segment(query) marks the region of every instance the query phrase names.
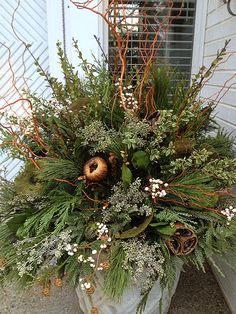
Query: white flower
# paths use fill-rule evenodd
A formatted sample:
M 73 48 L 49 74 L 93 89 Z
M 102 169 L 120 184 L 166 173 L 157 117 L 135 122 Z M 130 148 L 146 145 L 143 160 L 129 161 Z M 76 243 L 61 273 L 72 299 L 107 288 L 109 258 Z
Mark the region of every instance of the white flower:
M 78 261 L 81 262 L 84 260 L 83 254 L 82 256 L 81 254 L 78 258 Z
M 234 217 L 236 212 L 236 208 L 232 207 L 234 206 L 229 206 L 229 208 L 225 208 L 224 210 L 221 210 L 221 212 L 225 217 L 226 215 L 227 220 L 228 220 L 227 224 L 228 226 L 230 221 L 231 223 L 231 221 Z
M 65 248 L 66 251 L 70 251 L 72 248 L 71 244 L 67 244 Z
M 88 289 L 91 287 L 91 283 L 87 282 L 85 283 L 84 284 L 85 288 Z
M 93 249 L 92 252 L 93 255 L 97 254 L 97 250 L 95 249 Z
M 102 249 L 104 249 L 108 246 L 105 244 L 101 244 L 100 247 Z

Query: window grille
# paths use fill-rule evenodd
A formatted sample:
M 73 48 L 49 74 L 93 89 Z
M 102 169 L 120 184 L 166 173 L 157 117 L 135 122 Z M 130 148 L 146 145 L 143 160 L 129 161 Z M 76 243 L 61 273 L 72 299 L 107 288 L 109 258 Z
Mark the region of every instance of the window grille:
M 157 42 L 155 43 L 157 52 L 156 57 L 161 64 L 166 63 L 186 73 L 189 78 L 191 73 L 192 57 L 196 4 L 196 0 L 176 0 L 172 1 L 168 0 L 161 1 L 151 0 L 146 1 L 134 0 L 125 0 L 122 4 L 118 1 L 114 4 L 109 17 L 112 22 L 116 24 L 116 28 L 120 34 L 128 29 L 129 33 L 129 38 L 128 49 L 126 57 L 126 66 L 131 69 L 135 65 L 139 66 L 142 64 L 144 50 L 150 50 L 157 32 L 159 32 Z M 109 64 L 112 70 L 117 63 L 117 46 L 110 31 L 109 38 L 109 45 L 108 49 L 109 55 Z

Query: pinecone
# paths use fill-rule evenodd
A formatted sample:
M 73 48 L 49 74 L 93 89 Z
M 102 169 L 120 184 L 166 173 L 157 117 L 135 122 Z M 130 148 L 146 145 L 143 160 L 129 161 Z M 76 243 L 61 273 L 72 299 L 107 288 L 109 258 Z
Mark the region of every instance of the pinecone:
M 63 286 L 62 285 L 63 283 L 61 278 L 55 278 L 54 281 L 54 285 L 59 288 Z
M 100 263 L 100 265 L 104 270 L 108 270 L 110 267 L 110 263 L 107 261 L 103 261 L 105 262 Z
M 92 295 L 93 294 L 95 290 L 94 286 L 89 287 L 91 288 L 86 289 L 86 291 L 88 295 Z
M 44 287 L 42 291 L 42 294 L 46 297 L 50 296 L 51 288 L 49 287 Z
M 99 314 L 98 309 L 95 307 L 94 306 L 91 310 L 91 314 Z
M 50 296 L 51 288 L 51 282 L 49 281 L 50 282 L 45 282 L 43 286 L 42 294 L 46 297 Z

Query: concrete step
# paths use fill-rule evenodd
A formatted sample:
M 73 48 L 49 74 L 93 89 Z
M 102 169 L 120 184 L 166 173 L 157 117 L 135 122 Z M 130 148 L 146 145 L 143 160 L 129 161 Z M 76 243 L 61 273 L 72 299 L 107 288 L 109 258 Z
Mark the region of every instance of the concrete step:
M 171 306 L 168 314 L 230 314 L 230 310 L 229 310 L 216 280 L 210 269 L 208 267 L 206 274 L 197 271 L 189 268 L 181 274 L 180 280 L 175 294 L 172 300 Z M 22 294 L 18 295 L 14 286 L 9 285 L 7 286 L 0 286 L 0 314 L 82 314 L 78 305 L 78 300 L 74 290 L 68 287 L 64 287 L 59 289 L 54 287 L 50 297 L 43 297 L 40 288 L 38 287 Z

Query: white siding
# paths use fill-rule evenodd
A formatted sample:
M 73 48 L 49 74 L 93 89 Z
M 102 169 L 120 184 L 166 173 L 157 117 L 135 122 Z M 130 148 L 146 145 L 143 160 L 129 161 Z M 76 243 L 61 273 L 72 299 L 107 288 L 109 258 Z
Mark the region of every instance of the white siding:
M 228 87 L 233 84 L 228 92 L 223 96 L 218 105 L 216 110 L 219 124 L 234 135 L 232 136 L 236 136 L 236 18 L 230 15 L 227 10 L 227 5 L 221 0 L 208 0 L 208 4 L 205 30 L 202 31 L 203 42 L 195 42 L 196 47 L 199 45 L 203 46 L 203 56 L 200 63 L 208 66 L 215 57 L 218 50 L 222 48 L 226 39 L 231 39 L 228 49 L 227 55 L 234 53 L 227 62 L 221 65 L 211 80 L 206 85 L 202 93 L 202 97 L 209 97 L 220 91 L 226 81 L 232 78 L 227 84 Z M 223 278 L 216 272 L 215 273 L 224 294 L 233 313 L 236 313 L 236 271 L 231 269 L 224 264 L 221 264 L 221 268 L 227 277 Z M 229 258 L 236 269 L 236 257 L 234 256 Z M 236 13 L 236 2 L 232 0 L 232 8 Z M 197 22 L 196 28 L 201 25 L 204 21 L 200 19 Z M 196 72 L 194 62 L 199 62 L 196 58 L 193 61 L 193 71 Z M 197 0 L 201 2 L 206 0 Z M 224 88 L 223 92 L 227 90 Z
M 13 79 L 17 87 L 20 92 L 27 88 L 23 76 L 27 82 L 28 87 L 32 92 L 36 92 L 47 97 L 48 91 L 45 87 L 44 79 L 38 75 L 34 64 L 34 60 L 27 51 L 24 54 L 25 48 L 21 41 L 16 37 L 18 37 L 27 44 L 31 44 L 31 50 L 34 56 L 39 59 L 41 66 L 47 71 L 49 66 L 48 45 L 48 34 L 47 19 L 46 0 L 37 1 L 25 0 L 21 0 L 17 10 L 18 0 L 1 0 L 0 3 L 0 108 L 4 105 L 5 101 L 12 102 L 18 99 L 19 95 L 13 87 Z M 6 178 L 12 179 L 18 171 L 21 163 L 16 160 L 12 161 L 5 156 L 0 156 L 1 165 L 7 168 Z M 19 107 L 14 109 L 20 116 L 21 112 Z M 10 47 L 10 56 L 7 47 Z M 11 67 L 8 58 L 10 57 L 11 63 Z M 11 25 L 13 22 L 14 30 Z M 14 78 L 12 74 L 14 71 Z
M 216 111 L 217 113 L 217 119 L 221 126 L 225 127 L 228 131 L 232 132 L 232 136 L 236 136 L 236 17 L 231 16 L 228 12 L 226 4 L 224 4 L 222 0 L 208 0 L 208 9 L 207 14 L 205 35 L 203 65 L 208 66 L 215 57 L 218 50 L 222 48 L 226 39 L 231 39 L 228 49 L 227 56 L 233 53 L 227 62 L 222 64 L 216 71 L 212 79 L 208 83 L 202 93 L 202 97 L 208 97 L 219 92 L 226 81 L 230 80 L 226 85 L 226 87 L 221 94 L 223 96 L 219 103 Z M 232 1 L 232 9 L 236 10 L 236 5 L 235 1 Z M 224 95 L 230 85 L 230 91 Z M 236 282 L 235 287 L 236 289 Z

